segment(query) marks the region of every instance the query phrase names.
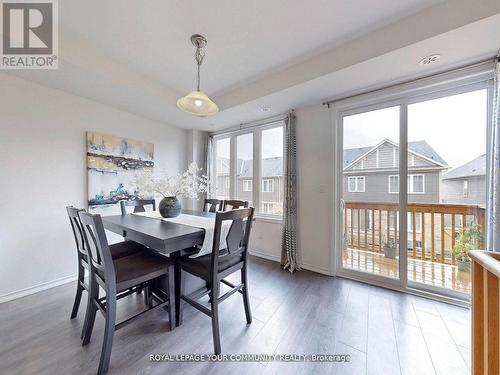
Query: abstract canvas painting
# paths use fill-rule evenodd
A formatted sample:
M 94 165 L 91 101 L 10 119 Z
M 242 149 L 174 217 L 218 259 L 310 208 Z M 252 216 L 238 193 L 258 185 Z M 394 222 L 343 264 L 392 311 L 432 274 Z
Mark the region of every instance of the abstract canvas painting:
M 88 183 L 88 207 L 90 212 L 109 213 L 117 213 L 117 208 L 120 200 L 148 199 L 153 197 L 153 193 L 140 191 L 134 181 L 137 175 L 145 171 L 151 171 L 154 167 L 154 144 L 111 135 L 88 131 L 87 136 L 87 161 Z

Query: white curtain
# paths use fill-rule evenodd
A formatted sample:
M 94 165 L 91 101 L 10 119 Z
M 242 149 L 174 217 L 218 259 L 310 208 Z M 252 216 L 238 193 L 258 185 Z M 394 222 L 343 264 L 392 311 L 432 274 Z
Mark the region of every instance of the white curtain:
M 488 182 L 489 190 L 489 198 L 488 215 L 489 217 L 487 243 L 487 250 L 500 252 L 500 52 L 496 59 L 494 85 L 494 93 L 491 140 L 490 148 L 491 156 L 489 170 L 490 173 Z
M 297 259 L 297 234 L 296 230 L 297 222 L 297 182 L 296 159 L 296 144 L 295 119 L 293 111 L 285 118 L 284 135 L 284 194 L 282 230 L 281 259 L 281 264 L 292 273 L 296 270 L 300 270 Z

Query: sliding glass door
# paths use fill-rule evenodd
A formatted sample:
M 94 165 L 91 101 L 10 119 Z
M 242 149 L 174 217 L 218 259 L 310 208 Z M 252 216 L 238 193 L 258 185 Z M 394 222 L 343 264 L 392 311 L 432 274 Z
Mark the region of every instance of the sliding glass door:
M 343 162 L 342 167 L 343 187 L 342 192 L 343 218 L 343 235 L 342 264 L 344 268 L 389 279 L 399 279 L 399 246 L 398 242 L 399 176 L 399 144 L 400 106 L 389 107 L 343 116 Z
M 337 234 L 336 247 L 338 274 L 384 285 L 389 284 L 403 289 L 410 288 L 454 298 L 467 299 L 471 291 L 470 260 L 466 253 L 472 249 L 483 249 L 485 244 L 487 191 L 487 126 L 491 113 L 491 81 L 475 77 L 476 82 L 450 84 L 400 93 L 394 91 L 382 97 L 378 104 L 376 95 L 360 98 L 361 105 L 355 105 L 356 99 L 347 102 L 344 109 L 336 109 L 337 127 L 337 181 L 341 181 L 336 189 L 340 216 L 336 221 Z
M 466 252 L 471 249 L 484 249 L 486 193 L 486 154 L 488 94 L 486 88 L 457 94 L 451 93 L 435 98 L 420 97 L 408 106 L 408 240 L 408 286 L 439 292 L 471 293 L 471 276 L 470 263 Z

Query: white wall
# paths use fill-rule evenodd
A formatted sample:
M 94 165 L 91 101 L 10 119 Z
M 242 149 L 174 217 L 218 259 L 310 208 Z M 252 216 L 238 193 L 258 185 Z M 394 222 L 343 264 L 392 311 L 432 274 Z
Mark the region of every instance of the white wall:
M 155 167 L 170 173 L 178 173 L 187 166 L 189 140 L 187 131 L 149 120 L 79 97 L 0 73 L 0 256 L 0 297 L 6 294 L 58 280 L 62 281 L 76 273 L 76 251 L 65 209 L 67 205 L 86 207 L 86 182 L 85 131 L 91 130 L 118 135 L 155 143 Z
M 331 176 L 332 123 L 329 110 L 324 106 L 319 105 L 310 107 L 296 109 L 297 153 L 298 185 L 298 236 L 299 262 L 304 268 L 330 275 L 330 250 L 331 208 L 333 194 Z M 280 260 L 281 227 L 279 223 L 272 223 L 265 221 L 258 221 L 254 224 L 250 241 L 251 253 L 275 260 Z

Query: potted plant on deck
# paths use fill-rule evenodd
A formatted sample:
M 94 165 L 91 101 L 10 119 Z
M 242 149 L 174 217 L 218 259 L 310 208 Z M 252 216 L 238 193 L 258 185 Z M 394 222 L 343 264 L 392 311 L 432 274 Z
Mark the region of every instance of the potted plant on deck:
M 383 242 L 384 251 L 384 255 L 386 258 L 395 259 L 397 254 L 397 243 L 395 239 L 394 238 L 390 238 L 385 242 Z
M 474 223 L 471 223 L 462 228 L 459 230 L 455 240 L 455 245 L 453 249 L 454 254 L 457 262 L 457 267 L 459 271 L 470 272 L 471 270 L 471 260 L 468 254 L 473 248 L 473 247 L 481 237 L 479 225 Z
M 208 177 L 205 175 L 198 175 L 201 170 L 194 161 L 184 173 L 173 176 L 163 176 L 159 177 L 155 176 L 150 172 L 144 172 L 136 177 L 136 183 L 141 191 L 145 191 L 157 193 L 163 197 L 159 204 L 158 209 L 161 216 L 167 218 L 177 217 L 181 211 L 181 205 L 179 198 L 193 199 L 198 198 L 198 194 L 206 192 L 208 187 Z

